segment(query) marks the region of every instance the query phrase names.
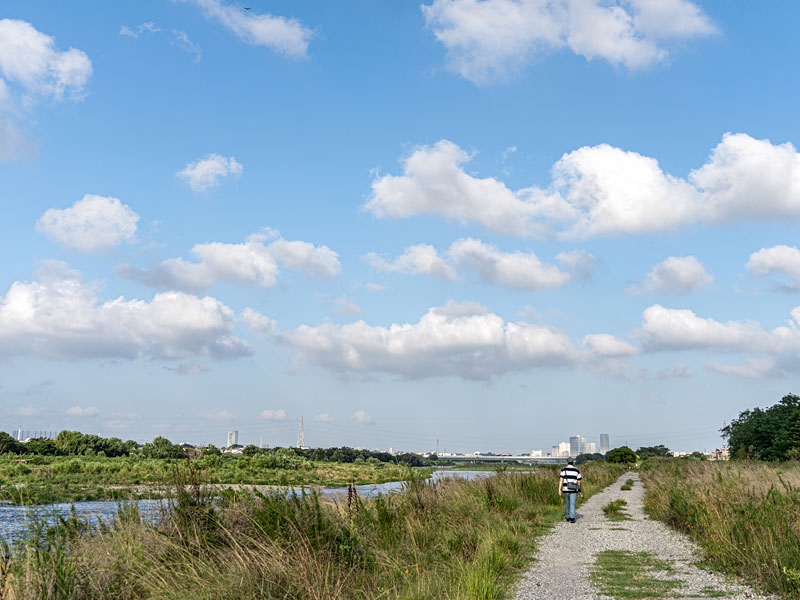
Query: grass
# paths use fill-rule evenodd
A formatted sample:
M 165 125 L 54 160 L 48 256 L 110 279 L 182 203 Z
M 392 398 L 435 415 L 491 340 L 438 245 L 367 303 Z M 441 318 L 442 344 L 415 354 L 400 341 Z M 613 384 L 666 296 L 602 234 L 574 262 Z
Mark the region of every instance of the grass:
M 620 487 L 621 491 L 630 491 L 632 488 L 634 484 L 634 480 L 632 479 L 627 479 L 625 483 Z
M 147 459 L 139 456 L 127 457 L 72 457 L 0 455 L 0 483 L 0 499 L 17 504 L 38 504 L 92 500 L 121 500 L 160 497 L 168 490 L 168 483 L 175 466 L 186 460 L 162 459 Z M 273 457 L 252 457 L 231 455 L 223 457 L 213 456 L 195 460 L 194 464 L 203 471 L 202 477 L 208 484 L 225 485 L 249 485 L 295 487 L 306 485 L 345 486 L 352 482 L 359 484 L 371 484 L 402 480 L 408 467 L 385 463 L 339 463 L 317 462 L 295 457 L 292 464 L 277 464 Z
M 737 575 L 769 592 L 775 592 L 787 598 L 800 598 L 800 466 L 797 462 L 769 463 L 742 461 L 720 462 L 685 460 L 660 460 L 650 459 L 641 465 L 640 476 L 646 487 L 645 508 L 649 515 L 689 535 L 702 549 L 705 564 L 725 573 Z
M 590 579 L 601 594 L 620 599 L 663 598 L 673 595 L 671 593 L 683 583 L 681 580 L 656 577 L 658 573 L 673 574 L 674 570 L 668 562 L 655 558 L 651 553 L 608 550 L 597 553 L 595 563 L 590 570 Z
M 721 590 L 716 589 L 709 586 L 701 588 L 700 592 L 705 596 L 711 598 L 718 598 L 727 596 L 728 592 Z
M 202 472 L 190 467 L 175 471 L 175 509 L 158 524 L 145 523 L 133 510 L 123 511 L 114 523 L 90 530 L 68 522 L 48 531 L 43 528 L 26 543 L 10 549 L 7 558 L 0 560 L 0 599 L 92 600 L 111 597 L 126 600 L 149 598 L 201 600 L 275 598 L 290 600 L 455 599 L 497 599 L 508 593 L 516 574 L 530 562 L 538 537 L 560 519 L 563 511 L 557 492 L 557 471 L 546 467 L 533 474 L 500 474 L 480 482 L 451 479 L 432 485 L 415 476 L 407 481 L 404 492 L 368 500 L 351 493 L 341 502 L 325 502 L 315 494 L 296 496 L 227 491 L 221 494 L 197 483 Z M 614 482 L 623 469 L 603 463 L 583 466 L 584 492 L 587 497 Z
M 608 503 L 602 509 L 607 519 L 611 521 L 619 521 L 630 520 L 630 516 L 626 513 L 624 508 L 628 503 L 624 500 L 619 499 Z

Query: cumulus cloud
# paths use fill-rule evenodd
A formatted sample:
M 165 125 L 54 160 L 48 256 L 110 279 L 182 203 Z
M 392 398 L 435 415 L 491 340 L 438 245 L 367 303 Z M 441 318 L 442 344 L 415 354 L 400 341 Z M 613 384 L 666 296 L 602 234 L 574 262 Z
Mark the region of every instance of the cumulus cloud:
M 279 340 L 298 349 L 305 360 L 341 373 L 357 376 L 378 372 L 394 374 L 408 378 L 419 378 L 450 375 L 471 379 L 482 379 L 506 372 L 537 367 L 573 365 L 579 360 L 579 353 L 564 333 L 551 327 L 523 322 L 508 323 L 478 304 L 450 302 L 443 306 L 431 308 L 417 323 L 396 324 L 386 327 L 369 325 L 362 320 L 344 325 L 325 323 L 318 326 L 301 326 L 292 331 L 280 333 Z
M 634 356 L 641 351 L 631 344 L 612 335 L 603 333 L 586 335 L 582 340 L 582 346 L 590 351 L 592 355 L 599 357 L 610 357 L 614 358 Z
M 78 405 L 71 407 L 65 411 L 64 415 L 75 417 L 95 417 L 99 415 L 99 410 L 95 407 L 89 407 L 83 408 Z
M 791 319 L 786 325 L 777 327 L 769 331 L 763 329 L 759 323 L 752 321 L 736 321 L 720 322 L 710 318 L 699 317 L 693 311 L 686 309 L 669 309 L 657 304 L 644 310 L 642 327 L 639 333 L 646 348 L 650 350 L 710 350 L 724 352 L 761 352 L 773 354 L 792 352 L 800 349 L 800 306 L 791 311 Z
M 189 0 L 200 7 L 207 19 L 216 21 L 232 32 L 241 40 L 248 44 L 268 47 L 275 51 L 297 59 L 306 58 L 309 43 L 315 32 L 296 19 L 257 13 L 253 11 L 243 12 L 239 5 L 230 5 L 221 0 Z
M 80 99 L 84 94 L 84 88 L 92 73 L 91 61 L 83 51 L 72 48 L 62 52 L 56 48 L 54 38 L 39 31 L 25 21 L 10 19 L 0 19 L 0 70 L 6 83 L 10 82 L 20 86 L 25 94 L 39 95 L 59 100 L 67 98 Z
M 329 423 L 333 422 L 333 419 L 330 414 L 326 412 L 315 416 L 314 418 L 313 416 L 313 421 L 323 423 Z
M 777 245 L 770 248 L 763 248 L 751 254 L 748 261 L 745 265 L 746 269 L 761 277 L 767 277 L 774 274 L 785 275 L 791 280 L 791 284 L 783 289 L 794 291 L 800 290 L 800 250 L 796 247 L 792 247 L 784 245 Z
M 216 299 L 209 297 L 202 298 L 175 291 L 155 295 L 152 300 L 126 300 L 122 297 L 103 302 L 98 299 L 94 286 L 83 284 L 78 272 L 68 269 L 63 263 L 49 262 L 40 272 L 38 281 L 13 283 L 5 295 L 0 298 L 0 356 L 33 355 L 54 359 L 75 360 L 87 358 L 153 358 L 176 359 L 193 356 L 208 356 L 218 358 L 243 356 L 251 353 L 249 345 L 232 334 L 236 319 L 232 310 Z
M 65 247 L 82 251 L 107 251 L 123 242 L 134 243 L 139 217 L 129 206 L 123 204 L 116 198 L 88 194 L 68 208 L 64 209 L 49 208 L 36 223 L 36 229 L 53 241 Z
M 374 253 L 368 253 L 365 258 L 373 269 L 383 272 L 400 272 L 431 275 L 444 280 L 453 280 L 457 278 L 455 270 L 440 256 L 435 248 L 428 244 L 418 244 L 407 247 L 403 254 L 392 261 L 388 261 L 383 257 Z
M 358 410 L 349 418 L 358 423 L 370 425 L 374 424 L 374 419 L 372 415 L 363 410 Z
M 261 412 L 260 417 L 261 419 L 266 420 L 280 421 L 288 419 L 287 412 L 283 409 L 266 409 Z
M 206 157 L 189 163 L 175 175 L 186 183 L 196 192 L 202 192 L 214 187 L 221 185 L 223 179 L 232 176 L 240 176 L 243 171 L 242 165 L 233 157 L 224 157 L 217 154 L 210 154 Z
M 697 223 L 725 223 L 743 219 L 773 221 L 796 217 L 800 209 L 800 155 L 791 143 L 775 145 L 768 140 L 757 140 L 745 134 L 727 133 L 712 151 L 707 162 L 684 179 L 663 172 L 655 159 L 604 144 L 580 148 L 565 155 L 553 165 L 550 185 L 546 188 L 530 187 L 514 191 L 494 178 L 478 178 L 467 173 L 462 166 L 472 157 L 450 141 L 442 140 L 431 146 L 419 146 L 405 159 L 403 176 L 379 175 L 372 181 L 372 194 L 363 208 L 379 218 L 406 218 L 423 214 L 436 214 L 461 223 L 478 223 L 497 233 L 520 236 L 542 236 L 555 234 L 563 238 L 619 234 L 636 234 L 674 229 Z
M 703 288 L 712 284 L 715 279 L 707 273 L 703 265 L 693 256 L 686 257 L 670 257 L 653 267 L 647 274 L 644 282 L 640 285 L 633 286 L 627 290 L 630 294 L 651 293 L 665 293 L 686 294 Z
M 276 321 L 267 317 L 254 309 L 247 307 L 241 313 L 240 319 L 253 329 L 260 331 L 263 333 L 271 333 L 275 331 L 277 327 Z
M 508 78 L 535 57 L 554 51 L 566 49 L 589 60 L 602 59 L 613 65 L 638 70 L 666 60 L 669 55 L 662 42 L 709 35 L 717 30 L 697 5 L 686 0 L 614 0 L 610 2 L 598 0 L 433 0 L 432 4 L 421 7 L 427 25 L 447 51 L 448 68 L 478 85 Z
M 532 252 L 503 252 L 494 246 L 472 237 L 455 241 L 442 256 L 432 245 L 422 244 L 410 246 L 398 257 L 391 262 L 373 252 L 364 256 L 374 269 L 385 272 L 401 272 L 430 275 L 449 281 L 459 279 L 458 270 L 476 273 L 483 282 L 522 290 L 537 290 L 561 287 L 571 279 L 590 277 L 594 260 L 590 254 L 580 250 L 559 253 L 557 259 L 566 270 L 543 262 Z
M 120 277 L 135 280 L 152 287 L 166 289 L 178 289 L 196 292 L 210 289 L 216 281 L 271 287 L 276 284 L 281 266 L 298 270 L 310 275 L 332 277 L 338 274 L 341 269 L 337 253 L 325 246 L 318 246 L 302 241 L 287 241 L 280 237 L 277 231 L 267 231 L 249 236 L 243 244 L 232 244 L 217 242 L 195 245 L 191 252 L 199 262 L 190 262 L 180 258 L 174 258 L 163 261 L 160 266 L 152 269 L 144 269 L 125 264 L 117 265 L 116 272 Z

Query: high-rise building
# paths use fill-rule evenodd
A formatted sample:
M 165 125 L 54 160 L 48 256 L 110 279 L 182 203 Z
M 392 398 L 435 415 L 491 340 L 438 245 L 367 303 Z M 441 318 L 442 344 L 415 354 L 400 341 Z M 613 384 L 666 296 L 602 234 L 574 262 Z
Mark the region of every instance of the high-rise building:
M 588 442 L 585 447 L 585 453 L 588 454 L 595 454 L 597 451 L 597 446 L 595 442 Z
M 579 435 L 569 437 L 569 450 L 570 456 L 575 457 L 581 454 L 581 436 Z
M 600 436 L 599 452 L 602 454 L 608 453 L 609 449 L 609 434 L 605 433 L 601 433 Z
M 560 456 L 560 452 L 559 445 L 553 445 L 551 449 L 551 456 L 554 457 L 558 457 Z
M 569 456 L 570 452 L 570 444 L 567 442 L 560 442 L 558 447 L 559 449 L 558 456 L 563 457 Z
M 580 454 L 588 453 L 587 452 L 587 446 L 586 437 L 582 435 L 578 437 L 580 437 Z
M 233 446 L 238 445 L 238 430 L 227 431 L 227 443 L 226 447 L 229 448 Z

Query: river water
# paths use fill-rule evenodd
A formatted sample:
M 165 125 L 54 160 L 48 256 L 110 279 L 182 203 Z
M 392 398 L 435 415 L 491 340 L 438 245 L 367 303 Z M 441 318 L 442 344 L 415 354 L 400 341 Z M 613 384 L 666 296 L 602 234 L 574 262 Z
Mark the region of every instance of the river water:
M 5 504 L 0 506 L 0 539 L 8 543 L 18 542 L 30 536 L 34 523 L 44 521 L 50 524 L 55 524 L 60 516 L 67 518 L 72 515 L 73 507 L 76 516 L 93 527 L 101 522 L 110 523 L 116 518 L 120 504 L 116 501 L 86 501 L 82 502 L 26 506 Z M 355 488 L 361 498 L 369 498 L 401 491 L 405 481 L 393 481 L 379 484 L 360 485 Z M 146 520 L 155 521 L 159 519 L 168 505 L 168 500 L 146 499 L 137 501 L 140 515 Z M 476 480 L 494 475 L 494 471 L 459 471 L 435 470 L 428 481 L 436 482 L 449 477 Z M 324 496 L 338 498 L 347 497 L 347 486 L 319 488 L 319 493 Z

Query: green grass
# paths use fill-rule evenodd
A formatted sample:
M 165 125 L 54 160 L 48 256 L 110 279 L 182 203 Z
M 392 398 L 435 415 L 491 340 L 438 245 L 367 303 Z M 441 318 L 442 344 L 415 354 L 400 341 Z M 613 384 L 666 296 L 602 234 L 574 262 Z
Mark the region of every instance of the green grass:
M 610 527 L 609 530 L 616 531 L 626 531 L 630 530 L 628 528 L 620 527 Z
M 619 488 L 623 491 L 627 491 L 631 490 L 634 484 L 634 480 L 632 479 L 627 479 L 625 483 Z
M 603 507 L 603 511 L 607 519 L 611 521 L 619 521 L 630 520 L 630 516 L 626 513 L 624 508 L 628 503 L 624 500 L 614 500 Z
M 315 495 L 288 498 L 284 495 L 212 490 L 195 483 L 199 472 L 189 468 L 175 471 L 175 510 L 157 525 L 145 523 L 132 509 L 121 513 L 116 522 L 90 529 L 68 522 L 49 530 L 43 527 L 25 544 L 14 547 L 1 563 L 0 598 L 89 600 L 111 598 L 134 600 L 147 598 L 199 600 L 277 598 L 289 600 L 380 600 L 496 599 L 507 595 L 518 573 L 530 563 L 539 537 L 563 517 L 563 507 L 557 493 L 558 470 L 543 468 L 533 474 L 499 474 L 483 481 L 448 480 L 432 485 L 417 476 L 408 480 L 404 492 L 368 500 L 351 494 L 346 501 L 326 502 Z M 603 463 L 583 466 L 584 494 L 588 497 L 613 483 L 623 470 Z
M 769 592 L 776 592 L 787 598 L 800 597 L 800 509 L 800 463 L 766 463 L 743 461 L 720 462 L 664 459 L 650 459 L 641 465 L 640 476 L 645 486 L 645 509 L 652 518 L 660 520 L 688 535 L 702 548 L 704 563 L 726 574 L 735 574 Z
M 668 562 L 655 558 L 652 554 L 644 552 L 635 553 L 627 551 L 609 550 L 598 553 L 590 572 L 590 580 L 600 593 L 619 599 L 663 598 L 673 596 L 672 592 L 682 584 L 681 580 L 659 577 L 661 573 L 668 575 L 674 574 L 674 570 Z
M 705 596 L 711 598 L 719 598 L 724 597 L 728 595 L 728 591 L 720 590 L 708 586 L 701 588 L 700 592 Z

